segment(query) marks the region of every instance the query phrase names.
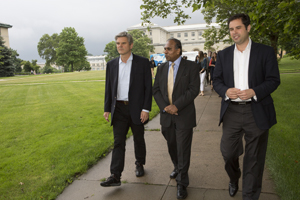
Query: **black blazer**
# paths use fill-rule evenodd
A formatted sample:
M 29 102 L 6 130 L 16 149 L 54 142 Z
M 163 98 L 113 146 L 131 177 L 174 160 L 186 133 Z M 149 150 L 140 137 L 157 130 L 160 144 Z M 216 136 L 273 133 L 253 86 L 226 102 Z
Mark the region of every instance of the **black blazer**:
M 128 95 L 129 103 L 129 107 L 130 113 L 133 123 L 138 125 L 142 123 L 140 117 L 142 109 L 151 111 L 152 99 L 152 77 L 148 59 L 138 56 L 133 54 L 132 66 L 131 70 L 130 79 L 129 91 Z M 118 76 L 119 72 L 119 57 L 112 60 L 107 63 L 106 74 L 105 99 L 104 112 L 111 112 L 111 125 L 113 125 L 113 119 L 117 97 Z
M 254 118 L 257 125 L 260 129 L 265 130 L 270 128 L 277 123 L 276 118 L 276 114 L 271 93 L 276 90 L 280 83 L 280 78 L 277 60 L 276 56 L 272 47 L 257 43 L 252 41 L 249 63 L 248 81 L 249 87 L 254 90 L 257 98 L 256 102 L 252 97 L 252 103 L 251 105 Z M 223 120 L 223 117 L 230 102 L 230 100 L 225 101 L 225 95 L 227 90 L 234 87 L 234 81 L 233 62 L 235 44 L 218 53 L 216 65 L 214 71 L 213 84 L 215 90 L 222 98 L 220 117 L 220 124 Z
M 178 116 L 174 115 L 176 127 L 180 129 L 187 129 L 192 128 L 196 126 L 196 113 L 195 109 L 194 100 L 199 93 L 200 84 L 198 68 L 197 64 L 193 62 L 187 60 L 181 59 L 178 71 L 176 77 L 172 95 L 173 103 L 178 109 Z M 153 88 L 153 95 L 160 110 L 160 124 L 165 127 L 169 127 L 171 124 L 171 115 L 165 112 L 164 113 L 164 108 L 170 104 L 168 98 L 168 86 L 167 88 L 168 76 L 169 62 L 166 62 L 158 67 Z

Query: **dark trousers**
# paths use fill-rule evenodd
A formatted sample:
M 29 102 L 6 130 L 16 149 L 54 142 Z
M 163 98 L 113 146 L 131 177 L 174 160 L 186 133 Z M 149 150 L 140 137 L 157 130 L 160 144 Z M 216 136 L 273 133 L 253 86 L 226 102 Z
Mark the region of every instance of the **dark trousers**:
M 133 133 L 134 145 L 136 162 L 137 162 L 143 165 L 145 164 L 146 151 L 146 147 L 144 137 L 144 125 L 137 125 L 132 122 L 130 115 L 129 106 L 122 103 L 117 102 L 113 119 L 114 144 L 114 148 L 112 153 L 112 157 L 110 169 L 111 173 L 120 178 L 122 173 L 124 169 L 125 151 L 126 141 L 126 136 L 130 127 Z
M 175 169 L 178 169 L 179 172 L 176 178 L 177 183 L 186 187 L 189 185 L 189 181 L 188 170 L 190 165 L 191 147 L 193 133 L 193 129 L 181 130 L 176 129 L 176 124 L 172 123 L 173 124 L 169 127 L 163 127 L 162 125 L 162 133 L 166 140 L 167 140 L 168 150 Z
M 237 182 L 241 174 L 239 166 L 239 156 L 243 154 L 243 145 L 242 138 L 244 135 L 245 143 L 245 151 L 243 163 L 243 189 L 242 191 L 244 200 L 257 200 L 261 192 L 263 172 L 264 168 L 268 137 L 269 130 L 262 130 L 258 128 L 254 120 L 251 108 L 251 104 L 243 105 L 236 105 L 230 104 L 225 113 L 223 120 L 223 133 L 221 141 L 221 150 L 225 163 L 225 169 L 230 178 L 230 182 Z

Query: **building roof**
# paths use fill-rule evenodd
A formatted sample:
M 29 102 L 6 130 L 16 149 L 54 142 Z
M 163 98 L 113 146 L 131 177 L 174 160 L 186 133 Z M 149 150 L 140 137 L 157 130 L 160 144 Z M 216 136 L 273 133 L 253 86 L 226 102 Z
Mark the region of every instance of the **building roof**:
M 220 28 L 220 25 L 216 23 L 212 23 L 209 25 L 205 23 L 203 24 L 196 24 L 184 25 L 166 26 L 160 26 L 156 24 L 152 24 L 144 23 L 143 26 L 141 22 L 140 24 L 135 25 L 128 28 L 128 30 L 137 29 L 145 29 L 148 27 L 152 28 L 151 29 L 155 28 L 159 28 L 163 29 L 168 32 L 184 31 L 193 30 L 201 30 L 206 29 L 209 27 L 213 26 L 217 28 Z
M 12 28 L 12 25 L 6 24 L 0 22 L 0 27 L 8 28 Z

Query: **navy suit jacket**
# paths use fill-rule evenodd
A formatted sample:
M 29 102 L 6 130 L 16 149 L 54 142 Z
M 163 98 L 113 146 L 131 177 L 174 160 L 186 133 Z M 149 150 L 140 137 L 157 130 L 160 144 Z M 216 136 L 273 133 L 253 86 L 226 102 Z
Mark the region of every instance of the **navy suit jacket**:
M 181 129 L 187 129 L 192 128 L 196 126 L 196 114 L 194 102 L 194 99 L 198 96 L 200 87 L 199 72 L 197 64 L 193 62 L 187 60 L 181 59 L 178 71 L 176 77 L 174 85 L 172 97 L 173 103 L 178 109 L 178 115 L 174 115 L 176 126 L 176 128 Z M 165 127 L 169 127 L 172 121 L 171 114 L 164 112 L 164 108 L 170 104 L 168 97 L 168 78 L 169 62 L 166 62 L 158 67 L 153 88 L 153 95 L 157 104 L 160 109 L 160 124 Z
M 280 78 L 277 60 L 276 56 L 272 47 L 257 43 L 252 41 L 249 62 L 248 80 L 249 88 L 254 90 L 257 98 L 257 101 L 252 98 L 252 102 L 251 105 L 254 118 L 257 125 L 260 129 L 265 130 L 270 128 L 277 123 L 276 118 L 276 114 L 271 93 L 276 90 L 280 83 Z M 227 90 L 234 87 L 234 74 L 233 70 L 234 56 L 234 52 L 235 44 L 218 53 L 216 65 L 214 71 L 213 84 L 215 90 L 222 98 L 220 117 L 220 123 L 222 123 L 225 112 L 231 100 L 225 101 L 225 95 Z
M 143 109 L 151 111 L 152 101 L 152 77 L 148 59 L 143 57 L 138 56 L 133 54 L 132 66 L 131 69 L 129 90 L 128 94 L 129 104 L 129 109 L 131 117 L 133 123 L 138 125 L 142 123 L 140 118 L 141 112 Z M 119 57 L 112 60 L 107 63 L 106 74 L 105 99 L 104 112 L 111 112 L 111 125 L 113 125 L 113 119 L 117 98 L 118 75 L 119 73 Z

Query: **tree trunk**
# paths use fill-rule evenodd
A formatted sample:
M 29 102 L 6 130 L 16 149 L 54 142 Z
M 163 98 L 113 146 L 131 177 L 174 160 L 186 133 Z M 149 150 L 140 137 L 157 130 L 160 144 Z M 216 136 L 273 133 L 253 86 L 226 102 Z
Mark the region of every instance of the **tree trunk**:
M 278 35 L 270 35 L 269 37 L 270 39 L 271 45 L 273 48 L 276 56 L 277 58 L 278 51 L 277 47 L 278 39 Z

